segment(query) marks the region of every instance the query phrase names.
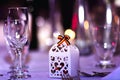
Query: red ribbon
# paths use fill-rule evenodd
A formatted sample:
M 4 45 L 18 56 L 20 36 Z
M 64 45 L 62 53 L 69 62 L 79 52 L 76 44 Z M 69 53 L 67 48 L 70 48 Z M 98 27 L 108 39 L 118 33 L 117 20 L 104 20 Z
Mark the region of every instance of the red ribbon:
M 67 45 L 70 45 L 69 39 L 71 38 L 67 35 L 62 36 L 60 35 L 59 35 L 58 38 L 60 41 L 57 43 L 59 47 L 64 41 Z

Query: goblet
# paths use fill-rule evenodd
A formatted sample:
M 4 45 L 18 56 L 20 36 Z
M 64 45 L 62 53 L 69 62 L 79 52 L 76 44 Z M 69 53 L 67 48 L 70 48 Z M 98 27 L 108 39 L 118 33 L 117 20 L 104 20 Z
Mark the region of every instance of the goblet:
M 107 5 L 104 11 L 101 16 L 101 20 L 97 22 L 97 20 L 93 20 L 93 26 L 91 27 L 91 31 L 93 40 L 93 44 L 96 52 L 95 51 L 96 55 L 96 58 L 98 62 L 97 66 L 104 68 L 116 67 L 115 66 L 115 65 L 112 60 L 114 52 L 116 51 L 116 48 L 118 40 L 119 27 L 118 23 L 119 25 L 118 21 L 117 17 L 118 17 L 116 14 L 112 13 L 112 10 L 110 4 L 107 4 Z
M 11 54 L 14 55 L 14 61 L 13 59 L 14 63 L 13 61 L 14 65 L 13 65 L 14 67 L 14 75 L 11 75 L 15 78 L 25 78 L 26 76 L 25 71 L 24 73 L 23 61 L 24 55 L 23 51 L 24 51 L 25 44 L 27 44 L 28 40 L 29 31 L 28 22 L 28 12 L 27 7 L 12 7 L 8 8 L 8 14 L 7 19 L 5 25 L 3 29 L 4 29 L 5 38 L 7 43 L 10 48 L 9 49 Z
M 86 0 L 76 0 L 75 11 L 73 18 L 75 15 L 76 18 L 77 19 L 72 21 L 76 21 L 76 28 L 77 26 L 76 31 L 76 44 L 80 50 L 81 51 L 80 54 L 83 55 L 90 55 L 92 52 L 92 47 L 91 40 L 90 29 L 89 31 L 90 25 L 89 26 L 90 22 L 90 18 L 89 17 L 90 13 L 88 8 L 89 8 L 87 3 Z M 73 30 L 75 26 L 73 25 Z M 74 24 L 74 22 L 72 23 Z

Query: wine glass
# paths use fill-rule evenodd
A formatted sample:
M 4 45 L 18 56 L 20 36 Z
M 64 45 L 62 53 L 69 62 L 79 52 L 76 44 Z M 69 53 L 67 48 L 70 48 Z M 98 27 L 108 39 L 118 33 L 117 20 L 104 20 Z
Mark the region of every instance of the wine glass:
M 80 50 L 80 52 L 81 50 L 80 55 L 90 55 L 92 52 L 92 41 L 90 33 L 90 28 L 89 30 L 90 26 L 90 15 L 88 3 L 86 0 L 76 0 L 75 9 L 74 8 L 75 11 L 73 16 L 73 26 L 72 26 L 74 31 L 75 30 L 76 30 L 76 44 Z M 75 22 L 76 24 L 75 25 L 74 24 Z M 75 26 L 76 25 L 76 29 Z M 74 18 L 75 17 L 77 18 Z
M 9 8 L 8 9 L 8 14 L 7 19 L 5 23 L 5 25 L 3 29 L 4 29 L 5 38 L 7 43 L 9 47 L 10 52 L 13 56 L 14 54 L 14 61 L 13 59 L 14 63 L 13 61 L 14 65 L 13 65 L 14 67 L 14 73 L 12 73 L 12 76 L 15 78 L 25 78 L 26 76 L 26 72 L 24 72 L 23 62 L 24 52 L 23 53 L 24 49 L 24 48 L 28 41 L 29 30 L 28 23 L 28 11 L 27 7 L 11 7 Z
M 92 25 L 91 30 L 93 41 L 93 45 L 95 49 L 96 57 L 95 55 L 97 62 L 98 60 L 97 66 L 103 68 L 111 68 L 115 67 L 115 65 L 113 61 L 112 62 L 113 55 L 116 50 L 117 43 L 118 41 L 119 27 L 118 18 L 117 18 L 118 16 L 113 12 L 110 4 L 108 2 L 105 7 L 107 8 L 101 8 L 103 12 L 101 12 L 101 14 L 99 18 L 98 20 L 98 18 L 94 19 L 92 23 L 93 23 L 93 27 Z M 96 15 L 98 16 L 99 14 L 97 13 Z

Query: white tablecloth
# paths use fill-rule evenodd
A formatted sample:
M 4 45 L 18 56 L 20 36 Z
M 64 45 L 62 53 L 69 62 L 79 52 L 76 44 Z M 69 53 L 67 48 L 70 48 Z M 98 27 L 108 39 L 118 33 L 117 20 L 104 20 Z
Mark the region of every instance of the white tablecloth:
M 29 64 L 28 62 L 29 70 L 29 71 L 32 77 L 26 80 L 61 80 L 59 79 L 49 78 L 48 71 L 48 52 L 32 51 L 30 51 L 30 55 L 29 53 L 31 59 L 30 60 Z M 82 57 L 84 56 L 80 57 L 80 71 L 82 71 L 90 73 L 93 71 L 111 71 L 115 69 L 103 69 L 97 68 L 95 67 L 96 61 L 94 59 L 94 55 L 89 55 L 91 56 Z M 8 77 L 6 73 L 7 73 L 8 70 L 9 72 L 9 62 L 8 64 L 5 60 L 5 58 L 7 51 L 6 49 L 1 49 L 4 50 L 0 52 L 0 58 L 1 56 L 0 61 L 0 65 L 1 63 L 0 68 L 0 73 L 4 74 L 4 76 L 2 76 L 1 75 L 0 80 L 7 80 Z M 88 77 L 80 76 L 80 80 L 101 80 L 102 77 Z M 119 67 L 119 62 L 116 62 L 120 59 L 119 58 L 118 56 L 116 59 L 115 57 L 115 63 L 118 64 L 117 67 L 118 65 Z

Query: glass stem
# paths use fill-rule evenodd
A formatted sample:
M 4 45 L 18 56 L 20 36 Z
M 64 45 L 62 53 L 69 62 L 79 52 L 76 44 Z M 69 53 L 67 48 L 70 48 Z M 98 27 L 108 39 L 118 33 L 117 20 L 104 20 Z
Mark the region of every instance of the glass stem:
M 13 64 L 13 70 L 17 69 L 16 66 L 17 68 L 18 59 L 18 55 L 15 50 L 15 54 Z
M 18 60 L 19 58 L 18 63 L 18 75 L 22 75 L 23 71 L 22 73 L 22 49 L 20 47 L 18 50 L 17 48 L 18 56 Z

